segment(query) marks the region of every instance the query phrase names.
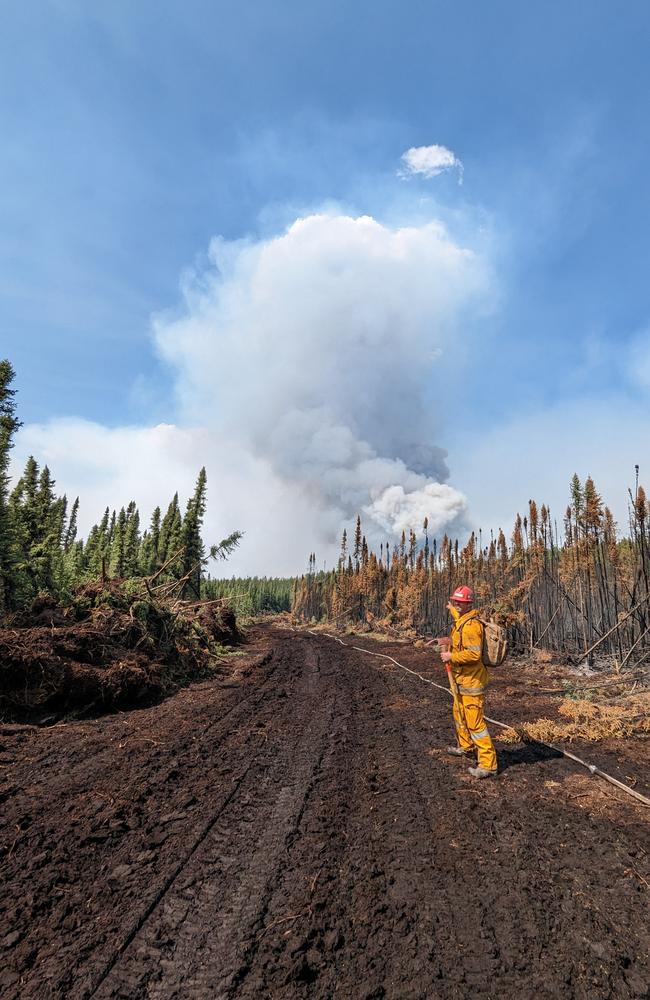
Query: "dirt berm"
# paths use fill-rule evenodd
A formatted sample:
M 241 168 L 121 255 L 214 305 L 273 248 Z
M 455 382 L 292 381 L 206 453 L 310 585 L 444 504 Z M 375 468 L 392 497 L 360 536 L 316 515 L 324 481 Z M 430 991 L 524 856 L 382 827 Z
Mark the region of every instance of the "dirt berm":
M 231 660 L 231 674 L 195 684 L 153 707 L 40 729 L 13 727 L 0 732 L 1 792 L 0 999 L 107 998 L 162 1000 L 299 1000 L 520 998 L 524 1000 L 599 1000 L 650 996 L 650 831 L 648 811 L 564 760 L 533 746 L 502 747 L 499 778 L 476 784 L 462 762 L 443 755 L 451 734 L 449 698 L 385 662 L 323 638 L 266 628 L 253 633 L 247 656 Z M 427 670 L 427 654 L 411 652 L 411 663 Z M 506 688 L 510 666 L 495 683 L 495 693 Z
M 150 702 L 175 690 L 182 684 L 207 675 L 218 668 L 223 645 L 233 645 L 241 640 L 233 612 L 226 603 L 202 602 L 192 604 L 148 594 L 140 580 L 140 590 L 131 590 L 125 582 L 109 581 L 92 583 L 79 588 L 66 607 L 59 607 L 46 595 L 41 595 L 25 615 L 17 615 L 0 630 L 0 719 L 38 720 L 53 713 L 78 709 L 108 710 Z

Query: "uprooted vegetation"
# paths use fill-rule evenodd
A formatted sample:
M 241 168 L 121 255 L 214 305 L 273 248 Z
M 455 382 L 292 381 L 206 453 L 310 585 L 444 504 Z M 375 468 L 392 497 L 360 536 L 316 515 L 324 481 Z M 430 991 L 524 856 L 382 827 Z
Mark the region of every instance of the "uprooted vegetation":
M 234 613 L 226 602 L 186 602 L 119 581 L 96 582 L 80 587 L 66 606 L 59 606 L 46 595 L 39 596 L 29 611 L 12 617 L 0 630 L 0 716 L 6 719 L 38 717 L 50 713 L 90 707 L 98 711 L 143 704 L 170 693 L 186 682 L 215 673 L 229 648 L 241 640 Z

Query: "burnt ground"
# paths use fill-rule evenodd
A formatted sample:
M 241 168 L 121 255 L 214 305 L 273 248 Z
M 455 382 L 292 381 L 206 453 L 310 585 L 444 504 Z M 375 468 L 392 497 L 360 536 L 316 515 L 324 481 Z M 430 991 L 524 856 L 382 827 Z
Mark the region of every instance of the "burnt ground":
M 467 775 L 464 762 L 444 757 L 451 734 L 449 697 L 387 663 L 320 637 L 268 628 L 254 630 L 246 657 L 233 659 L 232 675 L 196 684 L 154 707 L 41 729 L 0 727 L 0 999 L 9 998 L 243 998 L 404 998 L 621 998 L 650 996 L 650 811 L 589 776 L 587 772 L 534 746 L 503 747 L 499 778 L 478 784 Z M 518 670 L 514 663 L 495 679 L 492 715 L 516 714 Z M 623 777 L 647 772 L 647 742 L 608 752 Z M 428 671 L 426 652 L 366 641 L 362 644 Z M 598 747 L 589 748 L 589 760 L 605 765 Z

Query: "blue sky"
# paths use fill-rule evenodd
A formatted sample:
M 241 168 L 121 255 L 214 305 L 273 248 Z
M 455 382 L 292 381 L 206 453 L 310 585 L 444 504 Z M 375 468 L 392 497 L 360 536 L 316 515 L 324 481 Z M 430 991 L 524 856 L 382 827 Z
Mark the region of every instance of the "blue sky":
M 457 405 L 455 418 L 442 423 L 438 442 L 450 450 L 450 468 L 463 489 L 476 486 L 461 461 L 479 425 L 491 434 L 521 413 L 560 412 L 561 407 L 619 400 L 644 409 L 650 379 L 636 378 L 632 366 L 645 371 L 650 292 L 648 277 L 650 10 L 645 2 L 428 2 L 199 2 L 121 2 L 90 5 L 77 0 L 3 4 L 0 40 L 0 350 L 17 368 L 21 418 L 29 425 L 74 416 L 108 427 L 182 422 L 175 366 L 162 358 L 152 335 L 151 316 L 182 311 L 180 285 L 188 268 L 203 266 L 212 237 L 261 239 L 324 204 L 393 225 L 434 217 L 443 221 L 458 244 L 471 247 L 487 260 L 492 278 L 490 305 L 471 319 L 470 356 L 461 343 L 446 350 L 465 366 L 464 397 L 435 388 L 445 414 Z M 396 173 L 404 149 L 434 143 L 449 147 L 465 165 L 462 186 L 455 171 L 403 181 Z

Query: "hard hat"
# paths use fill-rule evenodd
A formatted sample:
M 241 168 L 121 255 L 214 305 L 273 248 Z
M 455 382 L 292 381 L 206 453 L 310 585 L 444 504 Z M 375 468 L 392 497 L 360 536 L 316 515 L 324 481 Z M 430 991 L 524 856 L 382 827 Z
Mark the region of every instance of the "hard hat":
M 464 585 L 457 588 L 451 596 L 449 600 L 463 603 L 472 603 L 474 599 L 473 590 L 469 587 Z

